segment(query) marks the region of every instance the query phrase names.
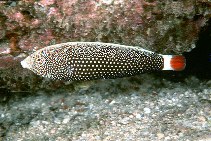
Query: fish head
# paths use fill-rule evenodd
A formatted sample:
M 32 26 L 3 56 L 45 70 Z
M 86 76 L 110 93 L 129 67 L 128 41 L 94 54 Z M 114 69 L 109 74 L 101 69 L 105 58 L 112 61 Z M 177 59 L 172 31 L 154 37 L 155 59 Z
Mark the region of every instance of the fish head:
M 42 76 L 45 77 L 47 73 L 46 70 L 47 67 L 48 69 L 49 65 L 48 63 L 49 61 L 48 55 L 47 55 L 45 50 L 39 50 L 34 53 L 30 55 L 23 60 L 21 62 L 22 67 L 30 70 L 37 74 Z
M 64 72 L 68 72 L 71 71 L 72 73 L 72 69 L 70 66 L 68 67 L 67 61 L 71 55 L 71 50 L 68 50 L 69 48 L 65 46 L 64 45 L 64 49 L 63 46 L 52 45 L 54 46 L 49 46 L 38 50 L 24 59 L 21 63 L 22 67 L 30 70 L 34 72 L 34 73 L 43 77 L 45 77 L 53 79 L 62 79 L 63 77 L 67 77 L 63 74 L 67 74 Z

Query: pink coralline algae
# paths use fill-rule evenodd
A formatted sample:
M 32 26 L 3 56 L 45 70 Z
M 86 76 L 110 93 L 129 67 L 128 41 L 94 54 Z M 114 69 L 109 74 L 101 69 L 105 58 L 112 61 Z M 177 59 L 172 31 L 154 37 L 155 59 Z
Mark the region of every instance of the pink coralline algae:
M 18 63 L 19 65 L 20 59 L 12 57 L 13 56 L 2 56 L 4 57 L 0 57 L 0 69 L 6 69 L 11 68 L 17 65 Z
M 44 7 L 47 6 L 51 5 L 55 3 L 55 0 L 42 0 L 38 2 L 38 4 Z
M 59 9 L 54 7 L 51 7 L 48 11 L 48 16 L 49 18 L 53 17 L 58 18 L 60 17 L 61 19 L 61 14 L 59 13 Z
M 19 21 L 23 21 L 24 19 L 23 13 L 22 15 L 20 12 L 16 12 L 18 13 L 14 13 L 11 17 L 12 20 Z
M 19 45 L 20 48 L 25 51 L 28 50 L 32 51 L 35 50 L 39 49 L 41 44 L 45 45 L 50 43 L 53 39 L 57 39 L 56 38 L 53 34 L 53 33 L 52 29 L 44 29 L 46 30 L 42 31 L 42 34 L 34 34 L 34 36 L 31 36 L 27 38 L 25 37 L 24 36 L 22 40 L 20 40 Z M 36 41 L 39 40 L 39 43 Z M 32 47 L 33 45 L 33 49 Z M 30 47 L 32 48 L 29 48 Z

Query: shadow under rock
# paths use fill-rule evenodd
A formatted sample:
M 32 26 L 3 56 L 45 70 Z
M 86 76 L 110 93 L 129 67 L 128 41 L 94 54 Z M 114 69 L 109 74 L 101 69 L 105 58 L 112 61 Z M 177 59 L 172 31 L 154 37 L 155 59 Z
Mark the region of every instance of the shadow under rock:
M 199 38 L 196 44 L 196 48 L 194 48 L 191 52 L 187 52 L 183 54 L 185 56 L 186 60 L 186 68 L 182 73 L 185 75 L 193 75 L 199 78 L 200 79 L 208 80 L 211 79 L 211 18 L 201 30 L 199 36 Z
M 155 76 L 167 79 L 167 80 L 175 82 L 184 82 L 186 78 L 191 77 L 189 76 L 194 76 L 203 81 L 210 80 L 211 78 L 211 18 L 202 29 L 201 27 L 201 30 L 199 34 L 199 38 L 197 42 L 196 41 L 196 46 L 192 51 L 183 53 L 186 59 L 186 69 L 180 72 L 168 71 L 164 71 L 153 73 L 156 75 Z

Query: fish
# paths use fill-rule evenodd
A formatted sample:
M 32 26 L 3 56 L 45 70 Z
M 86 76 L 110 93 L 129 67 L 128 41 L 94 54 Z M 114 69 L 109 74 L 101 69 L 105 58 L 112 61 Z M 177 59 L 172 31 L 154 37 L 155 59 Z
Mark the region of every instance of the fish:
M 48 46 L 38 50 L 27 57 L 23 60 L 21 62 L 22 67 L 28 69 L 32 71 L 36 74 L 43 77 L 54 79 L 69 81 L 80 81 L 102 79 L 112 79 L 126 77 L 157 71 L 168 70 L 177 71 L 181 71 L 185 69 L 186 63 L 185 57 L 181 55 L 164 55 L 149 51 L 140 47 L 136 46 L 130 46 L 110 43 L 94 42 L 69 42 L 65 43 L 57 44 Z

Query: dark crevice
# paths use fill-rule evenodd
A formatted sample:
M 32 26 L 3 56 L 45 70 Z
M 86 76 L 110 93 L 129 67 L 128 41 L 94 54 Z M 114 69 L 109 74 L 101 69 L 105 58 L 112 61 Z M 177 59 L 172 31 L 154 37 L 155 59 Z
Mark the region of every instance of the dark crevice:
M 199 33 L 199 38 L 196 44 L 196 48 L 194 48 L 191 52 L 187 52 L 183 54 L 185 56 L 186 60 L 186 68 L 183 73 L 188 74 L 194 75 L 198 77 L 198 78 L 207 79 L 211 79 L 211 41 L 211 18 L 207 23 L 207 25 L 202 28 L 200 34 Z
M 200 79 L 203 80 L 210 80 L 211 78 L 211 18 L 206 24 L 204 27 L 202 27 L 200 32 L 199 35 L 198 41 L 196 42 L 196 46 L 192 51 L 183 53 L 186 59 L 186 69 L 180 72 L 174 71 L 166 71 L 156 72 L 155 74 L 156 76 L 164 78 L 171 81 L 178 82 L 182 82 L 187 78 L 191 76 L 195 76 Z

